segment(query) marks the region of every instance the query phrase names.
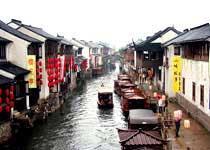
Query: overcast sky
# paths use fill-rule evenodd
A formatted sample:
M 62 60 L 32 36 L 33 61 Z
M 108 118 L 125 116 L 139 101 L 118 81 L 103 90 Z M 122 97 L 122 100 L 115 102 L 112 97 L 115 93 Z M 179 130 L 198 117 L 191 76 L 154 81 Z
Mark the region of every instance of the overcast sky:
M 169 26 L 173 26 L 177 29 L 181 31 L 186 28 L 190 28 L 199 25 L 210 22 L 210 0 L 130 0 L 1 0 L 0 19 L 5 22 L 9 22 L 12 18 L 21 20 L 26 24 L 30 24 L 34 26 L 41 27 L 48 32 L 55 35 L 58 33 L 69 39 L 73 37 L 84 40 L 101 41 L 107 42 L 117 47 L 118 48 L 125 45 L 133 39 L 136 40 L 140 38 L 144 39 L 145 37 L 150 35 Z

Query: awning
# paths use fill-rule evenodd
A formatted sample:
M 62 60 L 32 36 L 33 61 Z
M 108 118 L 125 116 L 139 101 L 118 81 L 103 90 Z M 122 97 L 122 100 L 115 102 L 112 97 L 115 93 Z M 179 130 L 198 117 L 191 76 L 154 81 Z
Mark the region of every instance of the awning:
M 0 70 L 2 70 L 0 73 L 2 74 L 3 72 L 7 72 L 14 75 L 16 77 L 27 75 L 29 72 L 30 74 L 30 71 L 15 65 L 9 62 L 1 62 L 0 65 Z M 5 76 L 7 76 L 6 74 Z
M 0 85 L 2 85 L 9 84 L 14 82 L 14 80 L 8 78 L 1 75 L 0 76 Z

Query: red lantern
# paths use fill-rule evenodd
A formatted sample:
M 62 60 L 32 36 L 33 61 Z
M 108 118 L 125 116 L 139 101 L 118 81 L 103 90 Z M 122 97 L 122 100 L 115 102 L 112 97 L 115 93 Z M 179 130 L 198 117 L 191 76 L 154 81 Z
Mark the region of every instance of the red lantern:
M 2 89 L 0 87 L 0 95 L 2 95 Z
M 8 96 L 9 94 L 9 89 L 6 89 L 5 91 L 5 95 Z
M 42 72 L 42 68 L 39 68 L 39 72 Z
M 10 106 L 6 106 L 6 109 L 5 107 L 6 112 L 10 112 Z
M 0 105 L 2 102 L 2 98 L 0 96 Z
M 42 79 L 41 81 L 40 79 L 40 85 L 44 84 L 43 83 Z
M 42 61 L 39 61 L 39 66 L 42 66 Z
M 14 107 L 14 101 L 13 103 L 11 100 L 10 105 L 11 108 Z
M 10 91 L 14 92 L 12 91 L 14 91 L 14 86 L 10 86 Z
M 51 87 L 51 82 L 49 82 L 48 85 L 48 87 Z
M 14 93 L 10 93 L 10 99 L 13 100 L 14 98 Z
M 7 97 L 6 96 L 5 100 L 8 105 L 10 103 L 10 99 Z
M 39 77 L 40 80 L 42 77 L 41 73 L 38 77 Z
M 48 62 L 49 64 L 51 60 L 50 59 L 49 57 L 47 61 L 48 61 Z
M 51 73 L 49 69 L 48 68 L 47 73 L 49 75 Z
M 1 105 L 0 108 L 0 114 L 3 110 L 2 106 Z

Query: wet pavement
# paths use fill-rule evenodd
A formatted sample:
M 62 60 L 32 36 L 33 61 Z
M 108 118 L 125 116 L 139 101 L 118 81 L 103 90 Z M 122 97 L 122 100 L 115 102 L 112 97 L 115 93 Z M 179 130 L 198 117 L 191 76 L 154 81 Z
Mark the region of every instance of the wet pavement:
M 183 110 L 183 118 L 181 122 L 180 132 L 180 137 L 176 138 L 175 137 L 175 128 L 172 128 L 170 132 L 170 136 L 172 139 L 172 149 L 175 150 L 210 150 L 210 133 L 202 126 L 188 115 L 184 111 L 180 106 L 175 103 L 170 103 L 169 106 L 169 111 L 172 112 L 179 109 Z M 184 127 L 184 120 L 186 119 L 190 120 L 190 128 L 186 129 Z
M 113 87 L 113 80 L 117 78 L 118 71 L 114 71 L 98 78 L 90 80 L 83 84 L 81 88 L 77 90 L 73 97 L 66 100 L 65 105 L 65 115 L 60 115 L 59 111 L 54 114 L 50 116 L 46 124 L 39 125 L 33 130 L 31 135 L 26 140 L 24 145 L 24 149 L 31 150 L 31 149 L 36 150 L 119 150 L 120 146 L 118 142 L 118 136 L 116 128 L 120 128 L 128 126 L 125 119 L 121 112 L 120 103 L 118 96 L 114 94 L 113 98 L 114 104 L 114 109 L 101 110 L 97 108 L 97 89 L 101 84 L 102 82 L 106 85 Z

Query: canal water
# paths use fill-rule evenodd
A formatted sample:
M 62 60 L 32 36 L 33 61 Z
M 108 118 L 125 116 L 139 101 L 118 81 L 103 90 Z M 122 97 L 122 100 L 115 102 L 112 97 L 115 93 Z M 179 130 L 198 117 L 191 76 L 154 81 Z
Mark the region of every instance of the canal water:
M 97 108 L 97 88 L 101 85 L 102 81 L 106 87 L 106 85 L 113 87 L 113 80 L 117 78 L 118 70 L 114 71 L 100 77 L 86 81 L 75 93 L 72 97 L 66 100 L 65 105 L 65 113 L 66 114 L 62 115 L 58 112 L 50 116 L 46 124 L 40 125 L 35 128 L 25 143 L 24 147 L 28 150 L 88 150 L 119 150 L 120 148 L 117 131 L 116 128 L 120 128 L 128 126 L 122 113 L 120 106 L 120 101 L 117 95 L 113 95 L 114 106 L 113 109 L 102 110 Z

